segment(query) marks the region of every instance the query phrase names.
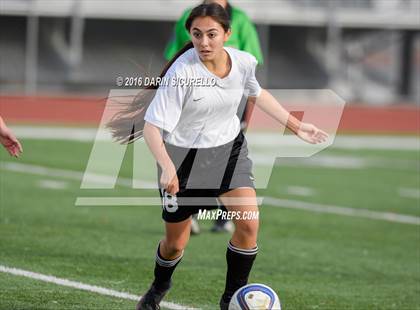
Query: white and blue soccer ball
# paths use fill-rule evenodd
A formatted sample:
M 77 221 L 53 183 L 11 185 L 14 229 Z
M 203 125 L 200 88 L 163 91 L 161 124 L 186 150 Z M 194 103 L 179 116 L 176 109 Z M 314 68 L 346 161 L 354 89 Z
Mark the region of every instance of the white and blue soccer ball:
M 233 295 L 229 305 L 229 310 L 281 310 L 280 301 L 275 291 L 269 287 L 263 284 L 253 283 L 255 284 L 249 284 L 238 289 Z

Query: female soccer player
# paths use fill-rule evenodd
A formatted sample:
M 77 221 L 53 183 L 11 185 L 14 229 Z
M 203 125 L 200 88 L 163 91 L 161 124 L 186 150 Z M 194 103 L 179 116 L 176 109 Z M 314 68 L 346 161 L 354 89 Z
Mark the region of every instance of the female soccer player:
M 169 289 L 173 272 L 181 260 L 190 235 L 191 215 L 201 209 L 217 207 L 207 199 L 220 199 L 229 211 L 258 211 L 251 161 L 248 157 L 246 140 L 240 129 L 240 122 L 236 114 L 237 108 L 244 93 L 264 111 L 292 130 L 302 139 L 310 143 L 319 143 L 325 141 L 327 134 L 313 125 L 301 122 L 289 114 L 266 90 L 262 90 L 255 77 L 256 58 L 246 52 L 223 46 L 231 32 L 227 13 L 219 4 L 202 4 L 193 9 L 185 24 L 193 39 L 169 63 L 162 73 L 166 80 L 184 81 L 188 79 L 207 78 L 216 82 L 210 87 L 186 87 L 185 83 L 175 86 L 171 84 L 159 86 L 151 102 L 141 96 L 126 114 L 119 115 L 110 125 L 117 140 L 129 142 L 143 135 L 150 150 L 157 161 L 163 207 L 162 216 L 165 222 L 166 234 L 157 249 L 153 283 L 137 304 L 137 310 L 160 309 L 159 304 Z M 246 284 L 258 250 L 257 243 L 258 219 L 234 221 L 235 229 L 226 251 L 227 269 L 225 290 L 220 300 L 220 309 L 226 309 L 233 294 L 238 288 Z M 127 124 L 133 124 L 134 117 L 134 129 L 127 132 Z M 197 205 L 190 203 L 194 198 Z M 122 126 L 125 130 L 117 130 Z
M 222 6 L 226 11 L 230 21 L 231 34 L 224 45 L 248 52 L 256 58 L 259 65 L 263 63 L 263 57 L 257 32 L 255 26 L 245 12 L 235 6 L 233 6 L 226 0 L 204 0 L 203 4 L 217 3 Z M 183 13 L 180 19 L 176 23 L 173 35 L 165 50 L 165 58 L 168 60 L 172 59 L 177 52 L 190 40 L 190 33 L 185 27 L 185 23 L 191 12 L 192 8 L 188 8 Z M 219 217 L 214 221 L 214 225 L 211 229 L 212 232 L 232 232 L 233 228 L 232 222 Z M 244 117 L 246 115 L 245 110 L 248 103 L 244 101 L 239 105 L 237 114 L 241 121 L 241 124 L 245 127 L 246 123 Z M 200 228 L 195 214 L 192 218 L 191 234 L 200 234 Z M 222 211 L 227 211 L 223 205 L 219 205 Z

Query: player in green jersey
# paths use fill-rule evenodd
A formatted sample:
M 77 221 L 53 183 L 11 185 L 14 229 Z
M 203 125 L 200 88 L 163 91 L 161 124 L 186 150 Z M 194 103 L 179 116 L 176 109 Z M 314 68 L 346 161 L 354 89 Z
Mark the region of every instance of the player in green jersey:
M 255 26 L 245 12 L 236 7 L 230 5 L 227 0 L 214 0 L 210 1 L 203 1 L 206 3 L 216 2 L 224 7 L 230 17 L 232 34 L 224 46 L 230 46 L 251 53 L 257 60 L 259 65 L 263 65 L 263 56 L 261 50 L 259 39 Z M 191 40 L 189 33 L 185 30 L 185 23 L 192 9 L 190 8 L 185 10 L 181 18 L 176 23 L 173 36 L 166 48 L 164 55 L 167 60 L 171 59 L 187 42 Z

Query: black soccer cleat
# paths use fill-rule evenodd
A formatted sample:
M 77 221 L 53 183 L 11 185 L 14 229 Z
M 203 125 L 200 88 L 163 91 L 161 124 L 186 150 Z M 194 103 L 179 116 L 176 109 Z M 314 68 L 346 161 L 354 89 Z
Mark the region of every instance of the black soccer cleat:
M 219 305 L 220 305 L 220 309 L 223 310 L 228 310 L 229 306 L 229 300 L 228 302 L 224 301 L 223 296 L 220 300 Z
M 161 288 L 157 288 L 154 284 L 152 284 L 148 291 L 144 294 L 137 304 L 136 306 L 136 310 L 160 310 L 160 306 L 159 305 L 162 300 L 171 287 L 171 282 L 168 282 L 166 285 Z

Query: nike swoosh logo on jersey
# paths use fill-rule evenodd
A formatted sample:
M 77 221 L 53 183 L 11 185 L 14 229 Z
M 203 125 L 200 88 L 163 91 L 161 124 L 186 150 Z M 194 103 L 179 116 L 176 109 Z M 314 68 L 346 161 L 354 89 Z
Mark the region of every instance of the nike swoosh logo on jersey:
M 198 101 L 204 98 L 205 97 L 201 97 L 201 98 L 194 99 L 193 97 L 193 100 L 194 102 Z

